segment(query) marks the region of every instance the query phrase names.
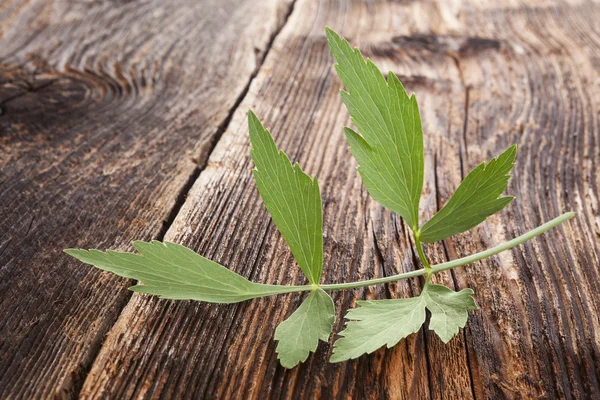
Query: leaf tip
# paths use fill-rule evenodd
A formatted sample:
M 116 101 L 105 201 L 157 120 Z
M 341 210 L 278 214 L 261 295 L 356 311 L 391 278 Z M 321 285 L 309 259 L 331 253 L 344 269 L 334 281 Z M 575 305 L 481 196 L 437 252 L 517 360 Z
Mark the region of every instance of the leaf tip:
M 68 255 L 80 261 L 85 262 L 84 259 L 90 252 L 90 250 L 73 248 L 68 248 L 70 249 L 64 249 L 63 252 Z
M 326 35 L 329 40 L 338 39 L 339 41 L 340 37 L 333 29 L 332 30 L 329 26 L 325 26 L 325 31 Z
M 131 244 L 137 251 L 141 253 L 143 248 L 147 245 L 148 245 L 152 244 L 141 240 L 135 240 L 131 242 Z M 155 241 L 152 242 L 152 243 L 153 244 Z
M 444 344 L 448 344 L 456 335 L 457 334 L 454 334 L 448 337 L 444 337 L 437 335 Z
M 63 252 L 71 257 L 72 257 L 81 262 L 86 263 L 87 263 L 86 259 L 89 253 L 89 251 L 88 250 L 80 249 L 64 249 Z
M 67 254 L 71 256 L 75 256 L 73 255 L 76 254 L 81 251 L 80 249 L 70 248 L 66 249 L 63 249 L 62 251 Z
M 510 166 L 509 171 L 515 163 L 518 148 L 517 144 L 513 144 L 513 145 L 509 147 L 501 154 L 492 160 L 490 162 L 494 160 L 508 159 L 511 163 L 511 168 Z M 507 174 L 508 176 L 508 172 L 507 170 Z
M 287 369 L 292 369 L 296 367 L 300 362 L 292 363 L 286 361 L 280 358 L 278 358 L 281 366 Z

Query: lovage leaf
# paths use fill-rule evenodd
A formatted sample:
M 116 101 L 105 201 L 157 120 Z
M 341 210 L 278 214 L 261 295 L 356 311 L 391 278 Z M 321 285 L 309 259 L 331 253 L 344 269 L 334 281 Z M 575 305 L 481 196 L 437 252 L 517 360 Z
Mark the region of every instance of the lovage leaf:
M 361 135 L 348 128 L 344 129 L 351 151 L 359 165 L 359 172 L 367 189 L 373 198 L 381 204 L 402 216 L 413 230 L 418 229 L 419 202 L 423 185 L 424 165 L 423 135 L 418 105 L 414 94 L 410 98 L 396 75 L 390 72 L 387 81 L 375 65 L 369 60 L 365 60 L 358 49 L 352 49 L 346 40 L 327 28 L 326 30 L 329 46 L 336 61 L 336 71 L 349 92 L 341 92 L 342 98 L 352 118 Z
M 340 337 L 334 344 L 334 349 L 330 361 L 337 362 L 357 358 L 363 354 L 372 352 L 385 345 L 390 348 L 396 345 L 399 341 L 420 329 L 426 318 L 424 297 L 418 297 L 388 300 L 358 301 L 359 308 L 350 309 L 346 315 L 346 319 L 350 320 L 347 324 L 345 330 L 340 333 Z
M 420 228 L 420 240 L 429 243 L 445 239 L 455 234 L 469 230 L 482 222 L 489 216 L 501 210 L 513 200 L 513 196 L 499 197 L 506 188 L 510 177 L 508 174 L 513 167 L 516 156 L 517 146 L 513 145 L 498 157 L 493 159 L 488 163 L 482 163 L 472 171 L 462 182 L 445 206 Z
M 346 326 L 345 330 L 340 333 L 341 337 L 334 344 L 334 351 L 331 357 L 330 362 L 337 362 L 356 358 L 366 353 L 371 353 L 385 345 L 390 348 L 409 335 L 418 331 L 425 321 L 425 309 L 430 310 L 431 316 L 429 328 L 434 331 L 445 344 L 458 332 L 458 329 L 465 326 L 468 316 L 468 310 L 476 310 L 477 306 L 472 296 L 472 289 L 463 289 L 459 293 L 441 285 L 427 284 L 420 296 L 411 298 L 402 299 L 367 301 L 358 301 L 359 308 L 349 310 L 345 318 L 349 320 Z
M 179 244 L 155 241 L 150 242 L 136 241 L 132 243 L 139 254 L 123 252 L 74 249 L 67 249 L 65 252 L 83 262 L 103 270 L 112 272 L 120 276 L 137 280 L 143 282 L 130 288 L 132 291 L 156 295 L 163 298 L 181 300 L 195 300 L 218 303 L 233 303 L 264 296 L 286 292 L 286 286 L 268 285 L 251 282 L 243 277 Z
M 334 304 L 330 296 L 321 289 L 316 289 L 307 297 L 299 308 L 277 327 L 274 338 L 279 342 L 276 349 L 281 365 L 287 368 L 292 368 L 300 362 L 304 362 L 307 358 L 310 352 L 314 352 L 318 345 L 319 340 L 327 342 L 331 333 L 332 327 L 335 320 L 335 311 Z
M 312 179 L 302 171 L 298 164 L 292 165 L 284 152 L 278 150 L 268 130 L 264 128 L 254 113 L 250 111 L 247 115 L 252 146 L 251 155 L 256 167 L 254 174 L 257 186 L 261 196 L 274 222 L 289 246 L 298 264 L 311 283 L 318 284 L 322 271 L 323 252 L 322 209 L 321 199 L 317 179 Z
M 444 343 L 448 343 L 454 335 L 458 333 L 459 328 L 464 328 L 468 318 L 468 311 L 479 309 L 473 297 L 473 290 L 469 288 L 456 292 L 443 285 L 427 284 L 421 296 L 424 297 L 426 306 L 432 315 L 429 324 L 429 329 L 434 331 Z

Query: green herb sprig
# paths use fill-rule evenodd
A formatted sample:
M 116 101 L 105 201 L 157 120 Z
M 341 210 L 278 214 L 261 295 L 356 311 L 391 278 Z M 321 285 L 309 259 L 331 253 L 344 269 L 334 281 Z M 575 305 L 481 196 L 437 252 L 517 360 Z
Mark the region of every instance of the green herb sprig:
M 427 309 L 431 315 L 429 327 L 446 343 L 467 323 L 468 311 L 478 309 L 471 288 L 457 292 L 429 281 L 435 274 L 489 257 L 512 248 L 572 218 L 573 212 L 566 213 L 510 241 L 473 255 L 431 266 L 424 253 L 422 243 L 432 243 L 471 229 L 509 204 L 514 197 L 499 197 L 506 188 L 515 161 L 517 148 L 512 146 L 496 158 L 475 168 L 462 182 L 445 206 L 428 221 L 420 225 L 419 208 L 424 176 L 423 132 L 415 94 L 409 96 L 396 75 L 390 72 L 386 80 L 377 67 L 332 30 L 325 28 L 329 45 L 337 64 L 335 68 L 347 90 L 340 93 L 358 132 L 346 127 L 345 132 L 352 153 L 359 165 L 358 170 L 367 190 L 376 201 L 401 216 L 413 233 L 418 254 L 424 268 L 384 278 L 336 284 L 320 284 L 323 262 L 322 206 L 318 182 L 303 172 L 298 164 L 292 164 L 286 154 L 278 149 L 272 137 L 252 111 L 247 114 L 256 184 L 267 209 L 309 283 L 301 286 L 273 285 L 255 283 L 181 245 L 168 242 L 132 242 L 138 253 L 73 249 L 66 249 L 66 253 L 90 265 L 140 282 L 129 290 L 176 300 L 194 300 L 217 303 L 234 303 L 265 296 L 304 291 L 310 292 L 299 308 L 275 329 L 279 362 L 286 368 L 292 368 L 316 350 L 319 340 L 328 342 L 335 319 L 335 306 L 327 291 L 351 289 L 387 283 L 425 275 L 425 283 L 420 295 L 410 298 L 358 301 L 358 307 L 346 312 L 347 325 L 335 342 L 330 362 L 339 362 L 355 358 L 385 346 L 391 347 L 410 334 L 418 331 L 425 322 Z

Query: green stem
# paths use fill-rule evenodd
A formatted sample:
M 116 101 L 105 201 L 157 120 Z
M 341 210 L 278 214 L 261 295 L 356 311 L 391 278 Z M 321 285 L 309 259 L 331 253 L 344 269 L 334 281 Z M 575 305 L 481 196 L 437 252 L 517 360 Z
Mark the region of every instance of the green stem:
M 469 256 L 435 265 L 429 268 L 431 270 L 423 269 L 417 270 L 388 277 L 368 280 L 348 283 L 320 285 L 321 289 L 326 290 L 339 290 L 363 287 L 392 282 L 405 279 L 428 274 L 433 274 L 475 262 L 515 247 L 541 234 L 572 218 L 576 214 L 573 212 L 568 212 L 516 238 L 492 248 Z M 310 289 L 301 289 L 305 291 Z M 312 286 L 305 286 L 309 288 Z
M 320 285 L 321 289 L 328 291 L 329 290 L 339 290 L 357 288 L 393 282 L 404 279 L 425 275 L 428 272 L 424 269 L 417 269 L 419 270 L 412 271 L 405 273 L 387 277 L 355 282 L 336 284 L 326 284 Z
M 416 230 L 414 235 L 417 249 L 419 256 L 420 259 L 423 264 L 426 271 L 430 271 L 431 270 L 431 266 L 428 261 L 424 253 L 421 241 L 420 240 L 420 232 Z
M 261 289 L 257 293 L 251 292 L 246 293 L 251 297 L 260 297 L 281 294 L 293 293 L 307 291 L 312 291 L 319 286 L 311 285 L 302 285 L 298 286 L 286 285 L 257 284 Z

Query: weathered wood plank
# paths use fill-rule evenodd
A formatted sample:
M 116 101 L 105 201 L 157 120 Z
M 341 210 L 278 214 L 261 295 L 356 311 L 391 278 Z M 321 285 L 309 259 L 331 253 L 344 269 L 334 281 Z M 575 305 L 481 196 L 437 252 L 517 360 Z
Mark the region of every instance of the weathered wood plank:
M 105 335 L 128 300 L 127 282 L 72 261 L 60 251 L 67 247 L 98 247 L 127 248 L 131 239 L 161 237 L 171 214 L 184 199 L 180 195 L 203 165 L 231 110 L 247 87 L 274 35 L 284 22 L 290 1 L 179 1 L 111 2 L 25 1 L 9 0 L 0 3 L 0 291 L 0 398 L 37 398 L 74 395 L 80 388 Z
M 466 235 L 447 241 L 448 251 L 455 258 L 479 249 L 478 241 L 495 242 L 531 228 L 569 209 L 577 211 L 579 217 L 575 221 L 490 262 L 478 264 L 456 274 L 457 281 L 475 289 L 483 312 L 475 313 L 469 324 L 469 333 L 474 337 L 469 342 L 474 380 L 482 385 L 477 390 L 481 397 L 542 398 L 594 398 L 600 396 L 600 367 L 598 361 L 600 338 L 598 285 L 599 263 L 598 186 L 597 162 L 600 154 L 598 114 L 600 110 L 598 83 L 600 68 L 598 61 L 598 34 L 593 28 L 600 13 L 599 4 L 551 2 L 510 8 L 494 7 L 464 13 L 466 35 L 473 38 L 462 49 L 458 62 L 468 93 L 468 115 L 463 136 L 454 137 L 464 148 L 460 162 L 466 168 L 472 168 L 483 158 L 488 158 L 513 142 L 520 145 L 517 167 L 508 190 L 518 195 L 517 201 L 502 214 L 498 224 L 489 224 L 472 235 Z M 440 199 L 447 199 L 456 183 L 450 179 L 439 179 Z M 451 165 L 458 165 L 456 155 L 441 159 Z
M 342 32 L 384 68 L 396 71 L 417 94 L 423 111 L 428 168 L 423 214 L 431 214 L 444 203 L 469 169 L 515 142 L 522 148 L 509 192 L 521 195 L 514 205 L 473 232 L 426 249 L 434 260 L 453 258 L 498 243 L 570 208 L 580 213 L 577 221 L 514 251 L 440 278 L 447 283 L 473 287 L 482 309 L 472 314 L 466 333 L 445 347 L 429 332 L 420 332 L 393 349 L 336 366 L 325 364 L 329 348 L 324 346 L 302 366 L 288 372 L 277 365 L 272 338 L 274 327 L 299 304 L 300 296 L 259 300 L 231 306 L 168 302 L 135 295 L 111 332 L 84 386 L 83 396 L 179 396 L 260 398 L 277 397 L 434 398 L 569 397 L 598 396 L 598 305 L 596 289 L 598 270 L 597 216 L 598 96 L 586 83 L 597 82 L 599 67 L 594 57 L 597 37 L 591 29 L 600 11 L 598 5 L 552 3 L 481 6 L 475 3 L 453 9 L 450 4 L 334 2 L 299 1 L 286 28 L 275 42 L 274 49 L 167 235 L 168 239 L 181 242 L 260 282 L 299 283 L 301 279 L 253 189 L 244 114 L 251 105 L 275 135 L 279 144 L 309 172 L 319 174 L 324 200 L 326 248 L 325 281 L 336 281 L 379 276 L 415 268 L 410 240 L 400 220 L 372 202 L 363 190 L 339 128 L 348 119 L 337 94 L 340 82 L 334 77 L 322 31 L 324 23 Z M 358 297 L 404 296 L 418 290 L 418 281 L 335 295 L 340 314 Z
M 472 232 L 426 249 L 436 262 L 490 247 L 571 208 L 579 213 L 576 221 L 511 252 L 438 278 L 458 287 L 473 287 L 482 310 L 472 313 L 465 333 L 445 346 L 426 330 L 412 336 L 393 349 L 337 365 L 326 364 L 330 347 L 321 344 L 318 353 L 293 371 L 278 367 L 272 336 L 275 326 L 299 304 L 302 296 L 292 295 L 226 306 L 163 301 L 147 296 L 134 295 L 110 333 L 84 385 L 82 397 L 194 397 L 278 398 L 282 397 L 421 398 L 515 398 L 598 397 L 600 324 L 597 287 L 599 268 L 598 161 L 598 37 L 594 27 L 600 7 L 592 3 L 539 2 L 482 4 L 453 2 L 395 4 L 388 2 L 298 0 L 288 24 L 275 41 L 273 49 L 165 238 L 182 243 L 256 281 L 272 283 L 300 283 L 303 279 L 266 213 L 252 182 L 245 112 L 251 105 L 285 150 L 321 182 L 325 216 L 325 281 L 333 282 L 387 275 L 416 268 L 411 239 L 400 219 L 375 204 L 364 191 L 340 130 L 348 116 L 337 94 L 340 84 L 333 72 L 322 28 L 326 23 L 360 46 L 382 69 L 395 71 L 418 96 L 423 113 L 428 171 L 422 214 L 431 215 L 449 196 L 469 169 L 515 142 L 522 146 L 509 192 L 520 196 L 513 206 Z M 407 296 L 420 289 L 418 280 L 384 287 L 335 294 L 339 317 L 358 298 Z

